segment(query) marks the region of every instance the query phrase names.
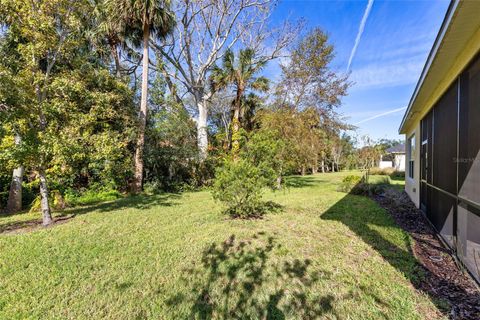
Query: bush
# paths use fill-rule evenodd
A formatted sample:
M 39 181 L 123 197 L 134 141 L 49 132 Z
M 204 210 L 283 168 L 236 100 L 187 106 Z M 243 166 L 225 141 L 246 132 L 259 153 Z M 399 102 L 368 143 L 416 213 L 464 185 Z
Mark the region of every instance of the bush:
M 66 205 L 64 198 L 61 193 L 57 190 L 54 190 L 50 191 L 48 200 L 49 204 L 51 210 L 55 210 L 56 211 L 65 209 Z M 41 211 L 41 196 L 37 195 L 31 203 L 29 212 L 37 212 Z
M 405 179 L 405 172 L 403 171 L 396 171 L 394 172 L 389 176 L 393 179 Z
M 374 168 L 370 168 L 369 171 L 370 175 L 385 175 L 389 176 L 393 174 L 396 170 L 393 168 L 386 168 L 372 167 Z
M 349 193 L 354 189 L 354 187 L 358 185 L 363 180 L 362 177 L 355 175 L 349 175 L 344 178 L 343 179 L 338 189 L 338 191 Z
M 386 186 L 390 185 L 390 177 L 375 177 L 369 180 L 374 182 L 367 183 L 364 177 L 353 175 L 349 175 L 344 178 L 338 189 L 338 191 L 344 192 L 357 195 L 372 195 L 384 193 Z
M 228 206 L 227 213 L 233 217 L 248 218 L 262 216 L 264 209 L 264 205 L 261 201 L 264 187 L 268 184 L 265 178 L 263 178 L 260 170 L 252 164 L 242 159 L 235 161 L 228 160 L 223 167 L 217 170 L 216 177 L 213 187 L 213 198 L 227 205 Z
M 103 187 L 98 189 L 94 188 L 89 189 L 81 193 L 79 193 L 73 190 L 66 190 L 64 199 L 67 206 L 89 205 L 101 202 L 110 201 L 120 198 L 122 196 L 120 192 L 116 190 L 107 187 Z

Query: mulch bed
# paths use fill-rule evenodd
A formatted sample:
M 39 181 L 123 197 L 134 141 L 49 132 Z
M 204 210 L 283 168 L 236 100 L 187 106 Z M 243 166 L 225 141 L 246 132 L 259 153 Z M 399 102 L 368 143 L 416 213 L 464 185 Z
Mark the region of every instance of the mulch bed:
M 399 226 L 409 233 L 414 240 L 412 251 L 425 273 L 419 282 L 412 285 L 437 300 L 442 300 L 448 302 L 450 310 L 442 310 L 443 313 L 451 319 L 480 319 L 480 290 L 474 281 L 466 272 L 461 269 L 453 257 L 450 249 L 446 248 L 435 232 L 422 212 L 414 206 L 406 193 L 394 189 L 390 189 L 381 195 L 377 195 L 372 197 L 379 205 L 388 211 Z
M 43 228 L 49 228 L 56 225 L 65 223 L 69 221 L 70 219 L 74 218 L 74 215 L 67 215 L 63 216 L 55 217 L 54 216 L 52 224 L 46 227 L 42 225 L 42 219 L 37 219 L 7 223 L 3 225 L 0 225 L 0 234 L 17 234 L 24 233 L 32 231 Z

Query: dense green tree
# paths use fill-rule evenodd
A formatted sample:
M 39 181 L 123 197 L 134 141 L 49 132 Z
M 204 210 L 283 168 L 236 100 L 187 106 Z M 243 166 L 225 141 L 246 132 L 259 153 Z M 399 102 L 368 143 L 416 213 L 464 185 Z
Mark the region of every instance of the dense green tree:
M 71 185 L 78 182 L 77 177 L 81 176 L 90 178 L 95 170 L 100 181 L 118 176 L 118 159 L 129 159 L 128 145 L 132 135 L 133 122 L 132 93 L 126 85 L 113 78 L 86 35 L 92 18 L 89 14 L 93 9 L 90 1 L 78 1 L 73 4 L 69 1 L 56 0 L 27 3 L 21 1 L 3 0 L 0 7 L 0 20 L 5 29 L 3 36 L 3 45 L 8 47 L 15 60 L 6 59 L 0 64 L 9 76 L 2 77 L 2 85 L 8 84 L 11 92 L 2 94 L 2 124 L 15 129 L 22 138 L 21 143 L 13 146 L 2 153 L 10 162 L 24 165 L 38 180 L 43 224 L 48 226 L 52 221 L 49 199 L 49 189 L 52 181 L 60 181 L 62 185 Z M 78 174 L 83 167 L 85 172 Z M 2 140 L 9 139 L 6 135 Z
M 84 19 L 82 12 L 89 10 L 88 3 L 79 1 L 73 6 L 70 1 L 62 0 L 43 1 L 28 3 L 23 1 L 9 0 L 3 0 L 0 4 L 0 15 L 1 23 L 7 28 L 7 32 L 14 36 L 19 40 L 16 44 L 21 66 L 15 75 L 19 88 L 25 98 L 20 107 L 24 108 L 15 108 L 11 111 L 16 114 L 23 113 L 30 128 L 32 154 L 36 154 L 35 168 L 38 173 L 40 183 L 41 205 L 43 217 L 43 223 L 48 226 L 52 221 L 48 200 L 47 165 L 52 148 L 51 141 L 48 141 L 48 134 L 49 120 L 54 118 L 55 107 L 50 103 L 50 86 L 56 74 L 62 73 L 58 66 L 60 60 L 71 60 L 74 51 L 82 47 L 82 19 Z

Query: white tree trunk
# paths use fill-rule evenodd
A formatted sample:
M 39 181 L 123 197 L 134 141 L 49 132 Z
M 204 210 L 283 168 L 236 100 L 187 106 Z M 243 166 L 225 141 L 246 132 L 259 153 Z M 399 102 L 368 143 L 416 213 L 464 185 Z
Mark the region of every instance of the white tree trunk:
M 7 205 L 7 211 L 10 213 L 21 211 L 22 207 L 22 183 L 24 171 L 24 166 L 20 166 L 14 169 L 13 172 L 12 178 Z
M 7 205 L 7 212 L 12 213 L 16 212 L 21 211 L 22 207 L 22 183 L 24 172 L 24 168 L 21 164 L 20 166 L 14 169 L 13 172 L 12 179 L 10 187 L 8 200 Z M 20 135 L 16 134 L 15 137 L 15 145 L 19 145 L 21 143 L 21 139 Z
M 208 133 L 207 129 L 208 111 L 207 101 L 203 98 L 197 102 L 198 111 L 197 128 L 197 143 L 199 151 L 199 156 L 201 161 L 206 160 L 208 153 Z
M 39 171 L 40 186 L 41 206 L 42 215 L 43 221 L 43 225 L 46 226 L 50 225 L 52 222 L 52 218 L 50 209 L 48 201 L 48 195 L 49 193 L 48 188 L 47 181 L 44 168 L 41 168 Z
M 314 160 L 313 158 L 312 169 L 312 174 L 316 174 L 318 171 L 318 155 L 315 155 Z

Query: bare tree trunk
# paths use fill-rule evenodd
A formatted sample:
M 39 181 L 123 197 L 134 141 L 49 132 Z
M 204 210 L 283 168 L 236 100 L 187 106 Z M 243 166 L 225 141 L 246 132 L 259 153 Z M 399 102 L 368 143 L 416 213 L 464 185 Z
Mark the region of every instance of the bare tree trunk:
M 306 175 L 306 166 L 304 165 L 302 165 L 301 170 L 301 174 L 302 176 Z
M 43 167 L 39 169 L 40 188 L 41 204 L 41 209 L 42 213 L 43 225 L 46 226 L 50 225 L 52 222 L 52 218 L 50 208 L 48 201 L 49 192 L 48 189 L 47 181 L 45 173 L 45 169 Z
M 332 172 L 335 172 L 335 164 L 336 163 L 332 162 Z
M 324 160 L 322 160 L 321 163 L 321 169 L 322 173 L 325 173 L 325 167 Z
M 111 53 L 115 63 L 115 73 L 117 78 L 120 78 L 121 76 L 121 68 L 120 63 L 117 46 L 114 44 L 110 44 L 110 47 Z
M 145 138 L 145 133 L 147 114 L 147 106 L 148 84 L 149 58 L 149 44 L 150 30 L 148 24 L 144 24 L 143 29 L 143 57 L 142 84 L 141 101 L 139 119 L 139 131 L 136 148 L 135 159 L 135 178 L 133 188 L 133 193 L 138 193 L 142 191 L 143 173 L 143 154 Z
M 22 183 L 24 172 L 24 167 L 21 165 L 13 170 L 12 179 L 10 187 L 8 200 L 7 205 L 7 212 L 12 213 L 16 212 L 21 211 L 22 207 Z M 21 138 L 19 134 L 15 134 L 15 145 L 19 145 L 21 142 Z
M 200 160 L 202 161 L 206 159 L 208 155 L 208 140 L 207 123 L 208 109 L 207 102 L 202 96 L 201 100 L 197 101 L 197 106 L 199 112 L 197 122 L 197 145 L 198 147 Z
M 12 213 L 16 212 L 21 211 L 22 207 L 22 183 L 24 171 L 24 166 L 19 166 L 13 170 L 12 180 L 10 187 L 8 200 L 7 205 L 7 212 Z
M 314 158 L 312 165 L 312 174 L 316 174 L 318 171 L 318 157 L 317 154 Z
M 282 177 L 280 174 L 276 179 L 276 187 L 278 190 L 281 189 L 282 185 Z
M 244 91 L 243 87 L 239 86 L 236 93 L 236 97 L 234 103 L 234 108 L 232 124 L 232 150 L 233 160 L 236 161 L 238 160 L 238 156 L 240 149 L 240 136 L 239 138 L 240 130 L 240 116 L 242 97 Z

